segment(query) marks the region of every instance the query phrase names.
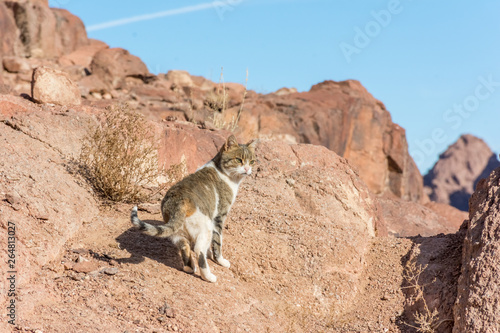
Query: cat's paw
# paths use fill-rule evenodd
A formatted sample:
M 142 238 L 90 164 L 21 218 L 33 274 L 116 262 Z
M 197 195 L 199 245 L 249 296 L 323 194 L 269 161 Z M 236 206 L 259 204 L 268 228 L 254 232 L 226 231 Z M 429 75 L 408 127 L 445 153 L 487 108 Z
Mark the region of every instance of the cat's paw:
M 228 268 L 230 267 L 230 263 L 229 260 L 228 260 L 224 258 L 221 257 L 217 259 L 217 263 L 224 267 Z
M 217 277 L 213 274 L 211 273 L 207 273 L 209 274 L 202 274 L 201 276 L 203 280 L 214 283 L 217 281 Z
M 183 268 L 184 272 L 191 274 L 193 274 L 195 272 L 194 269 L 189 266 L 184 266 Z

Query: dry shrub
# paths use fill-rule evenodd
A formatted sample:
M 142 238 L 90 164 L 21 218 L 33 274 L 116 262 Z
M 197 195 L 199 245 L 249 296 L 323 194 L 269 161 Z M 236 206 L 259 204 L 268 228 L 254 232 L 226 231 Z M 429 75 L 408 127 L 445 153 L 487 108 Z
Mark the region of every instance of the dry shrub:
M 416 260 L 412 260 L 407 263 L 403 273 L 403 277 L 407 285 L 405 288 L 413 290 L 413 294 L 410 299 L 415 302 L 421 301 L 422 303 L 423 309 L 414 313 L 414 321 L 417 326 L 406 323 L 405 324 L 413 328 L 418 332 L 425 333 L 434 333 L 441 324 L 448 321 L 453 321 L 450 319 L 445 319 L 439 320 L 439 312 L 435 308 L 432 312 L 428 306 L 424 294 L 425 285 L 420 282 L 420 276 L 427 267 L 428 266 L 417 265 Z M 434 283 L 434 279 L 433 281 L 430 283 Z
M 150 127 L 142 115 L 129 109 L 125 104 L 115 107 L 108 108 L 105 113 L 103 122 L 94 129 L 90 131 L 84 140 L 80 160 L 85 176 L 99 195 L 108 200 L 126 202 L 139 202 L 145 200 L 145 195 L 142 190 L 142 186 L 153 185 L 156 181 L 159 173 L 158 164 L 157 147 L 155 143 L 155 137 Z
M 221 68 L 221 73 L 219 83 L 216 91 L 209 94 L 204 102 L 204 104 L 212 114 L 212 122 L 214 127 L 228 130 L 232 132 L 237 128 L 238 124 L 243 108 L 245 100 L 247 94 L 248 72 L 248 68 L 246 72 L 245 90 L 242 97 L 242 101 L 238 110 L 237 115 L 232 117 L 231 121 L 227 122 L 225 120 L 225 114 L 227 109 L 228 101 L 228 96 L 225 85 L 223 77 L 223 68 Z

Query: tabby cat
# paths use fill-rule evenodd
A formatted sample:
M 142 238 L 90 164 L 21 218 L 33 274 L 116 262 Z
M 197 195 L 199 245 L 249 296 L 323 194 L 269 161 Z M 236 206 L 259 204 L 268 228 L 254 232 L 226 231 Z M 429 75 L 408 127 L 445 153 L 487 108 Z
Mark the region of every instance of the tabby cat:
M 256 141 L 251 141 L 246 144 L 238 144 L 235 137 L 231 135 L 214 158 L 195 172 L 170 188 L 161 203 L 162 216 L 165 224 L 157 226 L 146 223 L 140 220 L 137 215 L 137 207 L 133 208 L 131 214 L 131 222 L 138 229 L 151 236 L 168 237 L 176 244 L 180 251 L 184 265 L 184 271 L 190 273 L 196 273 L 195 261 L 192 256 L 192 248 L 198 259 L 198 263 L 202 279 L 211 282 L 216 282 L 216 276 L 211 273 L 206 259 L 208 254 L 216 262 L 225 267 L 230 267 L 230 262 L 222 256 L 222 231 L 225 219 L 236 197 L 239 186 L 245 176 L 250 175 L 255 161 L 255 153 Z

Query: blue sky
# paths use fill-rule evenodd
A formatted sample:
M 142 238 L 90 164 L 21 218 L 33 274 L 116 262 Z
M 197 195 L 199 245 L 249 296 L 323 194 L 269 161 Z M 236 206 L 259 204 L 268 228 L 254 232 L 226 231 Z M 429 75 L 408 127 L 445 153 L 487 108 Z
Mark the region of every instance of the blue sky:
M 314 84 L 329 79 L 334 80 L 357 79 L 378 99 L 386 105 L 396 123 L 405 128 L 411 153 L 423 174 L 434 164 L 440 154 L 463 133 L 470 133 L 484 139 L 495 152 L 500 153 L 500 14 L 500 2 L 495 0 L 476 2 L 465 0 L 448 1 L 414 0 L 219 0 L 213 1 L 59 0 L 49 0 L 50 6 L 65 8 L 81 18 L 87 27 L 89 37 L 105 41 L 112 47 L 122 47 L 141 58 L 152 73 L 164 73 L 171 69 L 180 69 L 217 81 L 223 66 L 225 81 L 244 83 L 247 67 L 249 72 L 248 87 L 262 93 L 272 92 L 284 86 L 306 91 Z M 123 19 L 121 23 L 106 27 L 101 25 Z

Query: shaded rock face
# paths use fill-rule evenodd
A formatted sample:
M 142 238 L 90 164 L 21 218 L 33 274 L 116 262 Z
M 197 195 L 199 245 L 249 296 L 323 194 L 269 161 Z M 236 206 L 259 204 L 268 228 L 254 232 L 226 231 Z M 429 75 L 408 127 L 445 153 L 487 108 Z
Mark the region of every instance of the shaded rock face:
M 16 49 L 20 46 L 20 41 L 18 37 L 18 32 L 14 18 L 11 12 L 8 8 L 4 2 L 0 1 L 0 56 L 11 55 L 15 54 Z
M 392 122 L 390 114 L 382 103 L 374 98 L 359 82 L 350 80 L 342 82 L 326 81 L 313 86 L 309 92 L 299 93 L 291 92 L 285 95 L 271 94 L 248 100 L 245 104 L 245 113 L 241 115 L 240 134 L 245 137 L 257 134 L 259 137 L 277 139 L 293 142 L 310 143 L 327 147 L 346 159 L 359 170 L 360 175 L 372 192 L 401 198 L 405 200 L 419 202 L 424 200 L 422 178 L 413 160 L 408 153 L 408 147 L 404 129 Z M 233 117 L 235 111 L 227 116 Z
M 4 47 L 7 46 L 10 50 L 11 54 L 20 56 L 40 58 L 56 58 L 63 54 L 71 52 L 82 46 L 88 44 L 88 41 L 85 28 L 82 21 L 77 17 L 65 10 L 59 9 L 51 9 L 45 1 L 5 1 L 0 4 L 0 18 L 2 18 L 4 12 L 3 8 L 7 7 L 10 11 L 6 20 L 0 20 L 0 25 L 6 29 L 4 34 L 8 37 L 4 42 Z M 12 27 L 12 21 L 15 21 L 15 28 Z M 13 36 L 17 37 L 12 41 Z
M 454 316 L 455 324 L 453 332 L 497 332 L 500 326 L 500 319 L 498 315 L 500 311 L 500 186 L 500 168 L 496 168 L 487 179 L 480 180 L 475 191 L 470 200 L 469 219 L 463 249 L 461 277 L 458 282 L 458 294 L 454 309 Z
M 465 234 L 465 228 L 461 228 L 457 233 L 446 235 L 442 234 L 430 237 L 410 237 L 414 245 L 407 256 L 401 259 L 405 262 L 407 276 L 418 272 L 422 268 L 421 274 L 418 275 L 418 281 L 423 291 L 422 295 L 425 299 L 425 305 L 422 299 L 417 297 L 417 292 L 413 286 L 415 281 L 403 280 L 403 290 L 406 295 L 406 303 L 402 318 L 403 322 L 419 328 L 419 324 L 415 323 L 416 316 L 425 314 L 436 310 L 438 314 L 436 320 L 432 323 L 434 328 L 433 333 L 450 333 L 453 328 L 453 309 L 457 294 L 457 282 L 459 278 L 462 261 L 462 247 Z M 410 269 L 412 263 L 416 269 Z M 465 330 L 459 332 L 469 332 Z
M 500 165 L 500 163 L 495 155 L 484 141 L 472 135 L 463 135 L 442 154 L 438 161 L 430 171 L 424 176 L 424 184 L 430 200 L 451 205 L 463 211 L 468 211 L 469 207 L 469 199 L 480 179 L 488 177 L 491 172 Z

